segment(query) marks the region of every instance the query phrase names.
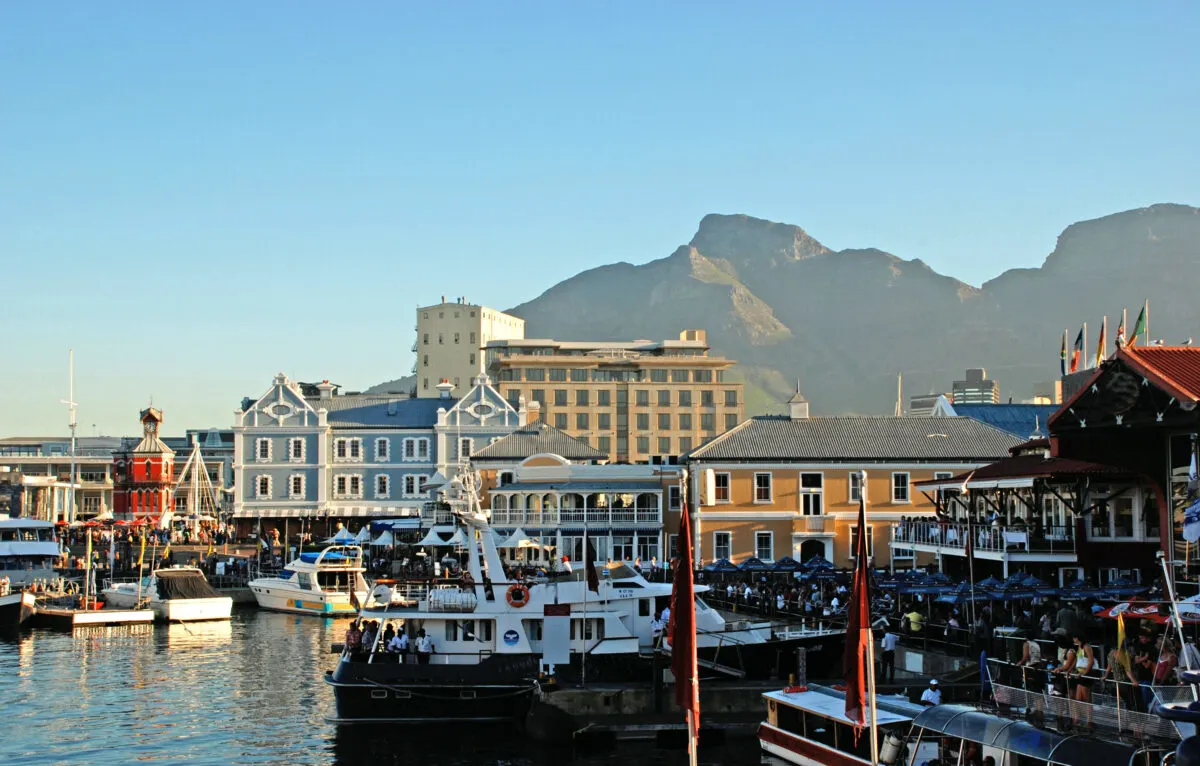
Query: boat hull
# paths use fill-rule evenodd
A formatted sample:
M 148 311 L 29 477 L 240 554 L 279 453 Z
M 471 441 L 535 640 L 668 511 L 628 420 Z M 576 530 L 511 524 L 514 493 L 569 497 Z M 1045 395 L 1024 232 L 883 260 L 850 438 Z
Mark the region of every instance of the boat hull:
M 357 617 L 358 610 L 351 604 L 348 594 L 305 591 L 280 587 L 275 585 L 267 586 L 250 582 L 250 588 L 259 607 L 268 610 L 331 617 Z M 366 592 L 359 595 L 360 602 L 366 599 Z
M 343 658 L 336 669 L 327 673 L 326 681 L 334 688 L 336 723 L 394 722 L 415 723 L 435 721 L 504 721 L 523 720 L 533 704 L 536 692 L 537 659 L 532 655 L 493 656 L 475 664 L 415 664 L 416 655 L 409 655 L 404 663 L 397 662 L 395 655 L 385 655 L 370 663 L 362 656 L 352 662 Z
M 868 766 L 870 762 L 803 738 L 764 722 L 759 727 L 758 738 L 763 751 L 783 760 L 801 766 Z
M 33 616 L 35 612 L 36 600 L 33 594 L 22 591 L 0 597 L 0 630 L 16 630 L 26 624 Z

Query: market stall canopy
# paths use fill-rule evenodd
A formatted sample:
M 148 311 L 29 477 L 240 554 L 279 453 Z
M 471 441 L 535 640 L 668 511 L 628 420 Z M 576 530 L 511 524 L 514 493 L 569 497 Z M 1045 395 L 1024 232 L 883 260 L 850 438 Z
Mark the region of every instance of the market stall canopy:
M 500 548 L 518 548 L 523 547 L 521 543 L 533 543 L 532 539 L 520 528 L 516 528 L 513 533 L 504 540 L 496 545 Z
M 327 544 L 352 544 L 356 542 L 356 537 L 343 526 L 334 536 L 324 541 Z
M 391 546 L 395 544 L 395 540 L 391 530 L 385 531 L 372 541 L 370 545 L 377 546 Z
M 420 546 L 443 546 L 448 544 L 447 539 L 441 536 L 444 533 L 449 534 L 454 531 L 448 527 L 432 527 L 417 545 Z
M 360 543 L 365 543 L 371 540 L 371 529 L 369 525 L 364 525 L 355 537 L 355 542 Z

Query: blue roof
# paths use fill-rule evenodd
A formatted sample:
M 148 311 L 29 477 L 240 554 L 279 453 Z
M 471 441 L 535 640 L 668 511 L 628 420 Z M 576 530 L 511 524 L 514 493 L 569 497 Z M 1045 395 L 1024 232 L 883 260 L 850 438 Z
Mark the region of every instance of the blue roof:
M 1058 405 L 1010 404 L 955 404 L 952 409 L 956 415 L 970 418 L 1008 432 L 1023 439 L 1029 439 L 1035 435 L 1035 429 L 1042 438 L 1048 434 L 1046 425 L 1048 420 L 1059 407 Z
M 328 412 L 328 422 L 332 427 L 408 428 L 431 428 L 437 424 L 437 411 L 442 408 L 449 410 L 457 400 L 436 398 L 406 398 L 384 395 L 344 395 L 325 400 L 309 399 L 308 403 L 315 409 L 325 408 Z

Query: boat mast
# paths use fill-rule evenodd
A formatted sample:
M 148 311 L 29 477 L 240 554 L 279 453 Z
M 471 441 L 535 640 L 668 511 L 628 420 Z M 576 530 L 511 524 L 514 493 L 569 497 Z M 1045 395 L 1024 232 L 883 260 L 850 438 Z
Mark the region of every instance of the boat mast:
M 75 489 L 77 480 L 76 444 L 77 430 L 76 405 L 73 388 L 74 380 L 73 349 L 69 349 L 69 390 L 68 399 L 61 402 L 68 405 L 69 413 L 69 427 L 71 436 L 70 451 L 70 484 L 67 496 L 68 500 L 63 510 L 63 520 L 69 523 L 75 520 Z M 53 521 L 58 521 L 56 512 Z

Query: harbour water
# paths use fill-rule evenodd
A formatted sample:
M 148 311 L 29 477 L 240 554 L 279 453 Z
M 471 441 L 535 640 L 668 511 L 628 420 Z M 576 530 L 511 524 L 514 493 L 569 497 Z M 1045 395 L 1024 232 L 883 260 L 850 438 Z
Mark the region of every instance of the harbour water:
M 347 622 L 241 609 L 231 622 L 107 629 L 91 633 L 26 632 L 19 638 L 0 639 L 0 703 L 4 732 L 0 739 L 0 763 L 124 764 L 147 761 L 194 764 L 419 764 L 423 766 L 550 765 L 612 766 L 634 764 L 685 765 L 686 753 L 645 744 L 621 744 L 606 752 L 579 752 L 533 745 L 505 727 L 337 727 L 324 720 L 332 711 L 332 696 L 321 675 L 337 659 L 327 649 L 344 631 Z M 720 747 L 702 748 L 702 764 L 773 764 L 759 755 L 755 740 L 739 740 Z

